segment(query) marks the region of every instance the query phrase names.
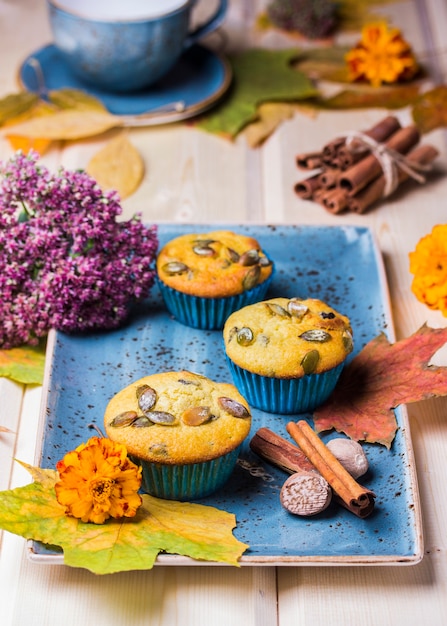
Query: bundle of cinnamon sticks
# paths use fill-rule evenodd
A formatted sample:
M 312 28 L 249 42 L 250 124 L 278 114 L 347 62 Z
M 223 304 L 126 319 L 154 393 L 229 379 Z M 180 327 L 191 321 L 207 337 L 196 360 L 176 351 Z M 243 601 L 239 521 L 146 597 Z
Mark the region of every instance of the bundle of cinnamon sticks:
M 295 191 L 299 197 L 317 202 L 333 214 L 350 211 L 360 214 L 364 213 L 377 202 L 391 193 L 400 185 L 411 177 L 421 182 L 425 182 L 425 174 L 431 167 L 433 161 L 438 155 L 437 149 L 429 145 L 419 145 L 420 133 L 413 124 L 403 128 L 398 119 L 390 115 L 368 130 L 336 138 L 325 145 L 321 151 L 296 155 L 296 164 L 299 169 L 308 171 L 312 170 L 312 174 L 295 185 Z M 392 172 L 384 166 L 391 160 Z M 388 161 L 384 163 L 383 154 L 387 155 Z M 390 176 L 393 176 L 392 186 L 390 190 Z

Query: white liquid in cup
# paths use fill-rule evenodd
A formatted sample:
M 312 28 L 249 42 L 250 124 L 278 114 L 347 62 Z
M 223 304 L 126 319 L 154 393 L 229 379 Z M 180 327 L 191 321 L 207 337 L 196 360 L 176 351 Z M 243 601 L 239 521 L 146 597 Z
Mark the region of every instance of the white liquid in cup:
M 50 3 L 57 7 L 84 18 L 101 21 L 115 21 L 120 20 L 124 21 L 145 19 L 149 18 L 158 17 L 172 12 L 182 7 L 190 2 L 190 0 L 51 0 Z

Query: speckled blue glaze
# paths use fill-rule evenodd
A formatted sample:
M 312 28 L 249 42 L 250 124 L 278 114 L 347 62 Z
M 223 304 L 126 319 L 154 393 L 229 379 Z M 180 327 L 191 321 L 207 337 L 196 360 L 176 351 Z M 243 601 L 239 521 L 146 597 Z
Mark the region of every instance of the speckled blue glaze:
M 174 110 L 165 112 L 161 115 L 157 115 L 156 121 L 168 122 L 191 117 L 212 105 L 226 92 L 231 82 L 231 68 L 224 58 L 203 46 L 196 44 L 184 53 L 172 69 L 162 78 L 150 87 L 129 93 L 111 92 L 97 85 L 91 85 L 76 76 L 62 58 L 60 53 L 52 43 L 38 49 L 24 59 L 19 71 L 20 83 L 30 92 L 41 93 L 41 88 L 35 66 L 36 61 L 43 75 L 46 91 L 68 88 L 78 89 L 86 92 L 99 99 L 110 112 L 116 115 L 125 116 L 146 114 L 176 102 L 182 102 L 185 108 L 180 112 Z M 147 119 L 147 123 L 151 124 L 151 119 Z
M 236 514 L 235 537 L 251 546 L 241 560 L 249 565 L 273 561 L 286 564 L 314 563 L 388 563 L 417 562 L 421 557 L 421 539 L 418 527 L 417 489 L 411 476 L 412 454 L 401 411 L 396 410 L 399 428 L 390 450 L 382 446 L 366 444 L 364 448 L 371 468 L 360 481 L 377 494 L 375 511 L 368 518 L 360 519 L 334 502 L 320 515 L 310 518 L 293 516 L 280 506 L 279 491 L 288 475 L 260 460 L 249 448 L 249 437 L 242 447 L 238 464 L 223 489 L 199 501 Z M 46 383 L 41 416 L 44 424 L 41 460 L 41 467 L 52 468 L 64 454 L 94 434 L 88 425 L 94 423 L 102 429 L 102 417 L 108 400 L 121 389 L 138 378 L 163 370 L 190 369 L 216 380 L 231 382 L 231 376 L 223 350 L 221 331 L 199 330 L 188 328 L 172 319 L 165 309 L 159 292 L 155 287 L 149 299 L 134 311 L 127 325 L 115 331 L 81 336 L 55 335 L 49 378 Z M 370 231 L 366 228 L 345 226 L 339 227 L 230 225 L 229 227 L 255 237 L 275 261 L 276 272 L 267 297 L 318 297 L 349 317 L 353 326 L 355 347 L 350 359 L 369 341 L 383 331 L 392 338 L 390 311 L 379 257 Z M 259 427 L 265 426 L 288 439 L 285 424 L 294 417 L 276 415 L 253 409 L 252 436 Z M 160 246 L 172 238 L 190 231 L 207 232 L 212 227 L 205 225 L 171 225 L 159 227 Z M 331 433 L 322 437 L 326 440 L 340 435 Z M 312 423 L 310 413 L 302 416 Z M 41 545 L 36 550 L 46 552 Z
M 163 15 L 128 20 L 120 19 L 95 19 L 78 14 L 75 10 L 68 10 L 49 0 L 47 4 L 50 24 L 55 44 L 65 62 L 81 80 L 111 91 L 126 92 L 143 88 L 155 82 L 169 71 L 180 57 L 182 53 L 201 37 L 215 29 L 223 20 L 227 6 L 227 0 L 221 0 L 218 8 L 208 22 L 192 33 L 188 33 L 191 8 L 194 2 L 188 0 L 178 8 Z

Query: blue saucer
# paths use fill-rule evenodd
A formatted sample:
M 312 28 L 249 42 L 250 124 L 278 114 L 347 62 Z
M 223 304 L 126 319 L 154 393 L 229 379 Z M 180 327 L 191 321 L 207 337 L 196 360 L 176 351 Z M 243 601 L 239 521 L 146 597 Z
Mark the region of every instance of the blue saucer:
M 19 79 L 24 89 L 44 95 L 49 91 L 64 88 L 80 89 L 98 98 L 112 114 L 128 118 L 128 125 L 148 125 L 172 122 L 192 117 L 209 108 L 219 100 L 229 88 L 232 78 L 232 72 L 228 61 L 222 56 L 201 45 L 195 45 L 185 52 L 172 70 L 160 80 L 146 89 L 127 93 L 113 93 L 85 83 L 72 73 L 53 44 L 49 44 L 35 51 L 24 60 L 19 71 Z

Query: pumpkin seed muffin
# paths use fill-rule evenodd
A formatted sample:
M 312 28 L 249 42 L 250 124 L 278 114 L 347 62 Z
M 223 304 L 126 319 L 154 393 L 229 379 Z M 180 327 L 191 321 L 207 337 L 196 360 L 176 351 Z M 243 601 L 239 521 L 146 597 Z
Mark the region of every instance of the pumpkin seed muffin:
M 117 393 L 107 405 L 104 417 L 105 430 L 110 439 L 125 445 L 131 459 L 143 468 L 142 490 L 162 498 L 186 500 L 204 497 L 222 486 L 233 471 L 242 443 L 249 433 L 251 424 L 251 415 L 248 403 L 232 384 L 215 382 L 201 375 L 187 371 L 158 373 L 139 379 Z
M 273 276 L 273 265 L 255 238 L 225 230 L 218 230 L 206 233 L 192 233 L 183 235 L 171 240 L 160 250 L 157 260 L 157 269 L 158 283 L 167 308 L 178 321 L 192 327 L 206 329 L 222 329 L 227 317 L 235 310 L 264 298 Z
M 226 355 L 234 383 L 252 406 L 266 411 L 287 414 L 311 411 L 324 402 L 332 392 L 342 371 L 347 356 L 353 349 L 352 331 L 349 319 L 319 299 L 286 298 L 282 297 L 263 301 L 243 308 L 231 315 L 226 321 L 223 332 Z

